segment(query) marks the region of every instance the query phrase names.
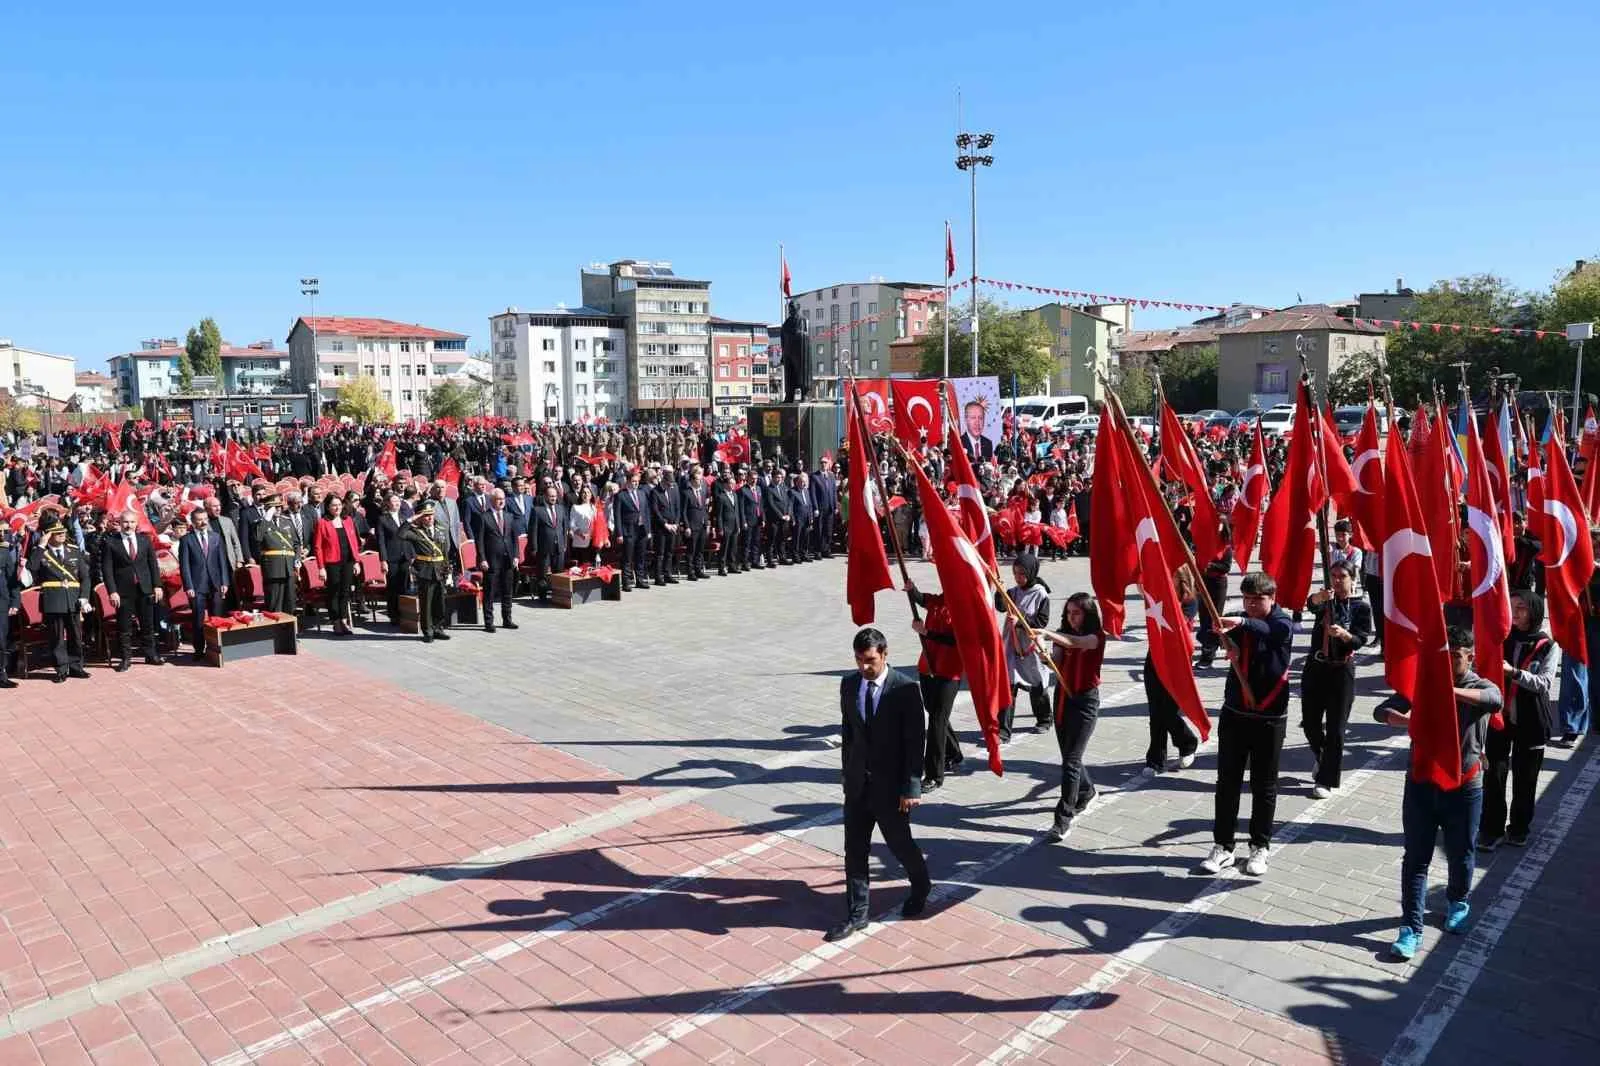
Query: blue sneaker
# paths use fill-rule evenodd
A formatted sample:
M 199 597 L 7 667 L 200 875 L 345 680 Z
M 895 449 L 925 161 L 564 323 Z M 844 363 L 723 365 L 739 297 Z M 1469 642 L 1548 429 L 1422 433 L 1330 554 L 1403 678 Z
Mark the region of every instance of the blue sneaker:
M 1444 925 L 1446 931 L 1452 933 L 1460 933 L 1467 922 L 1470 915 L 1470 905 L 1467 901 L 1451 902 L 1448 907 Z
M 1391 947 L 1391 955 L 1398 959 L 1408 961 L 1413 958 L 1421 943 L 1421 935 L 1409 927 L 1404 927 L 1400 932 Z

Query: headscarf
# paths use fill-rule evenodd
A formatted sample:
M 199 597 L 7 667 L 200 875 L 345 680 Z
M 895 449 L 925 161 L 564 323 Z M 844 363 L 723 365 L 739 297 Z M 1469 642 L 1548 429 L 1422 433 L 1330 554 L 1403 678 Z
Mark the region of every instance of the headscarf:
M 1529 625 L 1525 631 L 1513 627 L 1506 640 L 1504 651 L 1507 658 L 1511 658 L 1513 644 L 1526 643 L 1530 638 L 1537 641 L 1546 614 L 1545 599 L 1530 588 L 1513 591 L 1512 596 L 1523 600 L 1528 607 Z
M 1025 590 L 1039 584 L 1047 593 L 1052 591 L 1048 584 L 1038 577 L 1040 562 L 1038 556 L 1031 553 L 1022 553 L 1017 556 L 1013 563 L 1014 567 L 1022 571 L 1025 578 L 1020 587 Z

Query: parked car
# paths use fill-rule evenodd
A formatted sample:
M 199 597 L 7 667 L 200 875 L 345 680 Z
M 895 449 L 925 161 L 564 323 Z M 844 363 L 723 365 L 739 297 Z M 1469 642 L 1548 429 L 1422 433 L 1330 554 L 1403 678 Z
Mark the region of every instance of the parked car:
M 1342 436 L 1359 432 L 1366 415 L 1367 405 L 1347 405 L 1336 408 L 1333 413 L 1335 425 Z M 1386 433 L 1388 428 L 1388 416 L 1384 408 L 1380 406 L 1376 408 L 1379 435 Z
M 1247 429 L 1251 427 L 1257 418 L 1261 416 L 1264 412 L 1256 408 L 1248 408 L 1238 412 L 1230 422 L 1230 429 Z
M 1235 420 L 1235 416 L 1231 415 L 1224 411 L 1220 411 L 1207 418 L 1204 424 L 1204 429 L 1208 431 L 1214 428 L 1220 427 L 1224 430 L 1230 429 Z
M 1260 416 L 1260 423 L 1263 434 L 1267 436 L 1288 436 L 1291 430 L 1295 412 L 1294 406 L 1289 404 L 1276 406 Z
M 1192 417 L 1208 422 L 1216 418 L 1231 418 L 1229 412 L 1219 409 L 1203 409 L 1196 412 Z

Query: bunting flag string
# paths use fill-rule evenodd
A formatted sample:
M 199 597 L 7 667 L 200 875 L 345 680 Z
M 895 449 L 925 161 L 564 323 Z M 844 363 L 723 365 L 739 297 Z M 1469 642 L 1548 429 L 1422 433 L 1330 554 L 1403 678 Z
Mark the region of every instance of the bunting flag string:
M 1408 330 L 1415 332 L 1430 331 L 1436 334 L 1441 334 L 1447 331 L 1456 334 L 1468 333 L 1501 336 L 1532 336 L 1541 340 L 1553 337 L 1565 339 L 1566 333 L 1562 330 L 1542 330 L 1529 328 L 1496 327 L 1455 323 L 1441 323 L 1369 318 L 1353 318 L 1353 323 L 1364 324 L 1393 331 Z
M 1025 291 L 1068 299 L 1085 301 L 1094 304 L 1123 304 L 1136 305 L 1143 309 L 1154 307 L 1191 311 L 1219 312 L 1229 310 L 1226 306 L 1148 298 L 1120 296 L 1047 287 L 979 277 L 979 283 L 994 288 L 1009 291 Z

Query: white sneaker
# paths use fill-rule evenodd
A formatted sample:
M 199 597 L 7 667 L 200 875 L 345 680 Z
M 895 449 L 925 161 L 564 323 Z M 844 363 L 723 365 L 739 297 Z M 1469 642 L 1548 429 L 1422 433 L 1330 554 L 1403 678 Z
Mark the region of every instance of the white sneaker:
M 1191 767 L 1195 761 L 1195 753 L 1180 756 L 1178 763 L 1180 769 L 1187 769 Z
M 1219 845 L 1214 845 L 1208 856 L 1200 865 L 1199 870 L 1209 874 L 1217 874 L 1233 865 L 1235 861 L 1234 852 Z
M 1311 794 L 1314 799 L 1321 800 L 1331 797 L 1331 790 L 1324 786 L 1318 785 L 1312 789 Z
M 1156 776 L 1159 772 L 1156 768 L 1146 765 L 1141 770 L 1141 775 L 1147 778 Z
M 1268 868 L 1267 859 L 1269 849 L 1264 847 L 1253 847 L 1243 868 L 1246 874 L 1259 877 L 1265 874 Z

